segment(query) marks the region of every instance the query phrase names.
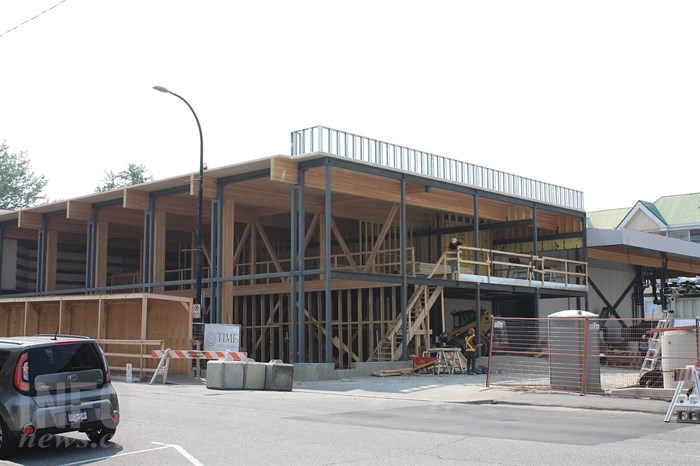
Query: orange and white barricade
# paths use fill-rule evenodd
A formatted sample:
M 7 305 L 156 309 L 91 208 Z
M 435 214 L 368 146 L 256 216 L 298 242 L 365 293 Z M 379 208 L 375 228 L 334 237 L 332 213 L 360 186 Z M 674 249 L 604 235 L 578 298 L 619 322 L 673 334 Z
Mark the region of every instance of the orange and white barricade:
M 169 348 L 165 350 L 152 350 L 151 357 L 160 359 L 159 363 L 150 382 L 151 385 L 159 374 L 162 376 L 162 383 L 166 382 L 170 360 L 173 359 L 182 359 L 199 360 L 203 359 L 210 360 L 226 359 L 240 361 L 247 361 L 247 352 L 221 351 L 182 350 L 173 350 Z

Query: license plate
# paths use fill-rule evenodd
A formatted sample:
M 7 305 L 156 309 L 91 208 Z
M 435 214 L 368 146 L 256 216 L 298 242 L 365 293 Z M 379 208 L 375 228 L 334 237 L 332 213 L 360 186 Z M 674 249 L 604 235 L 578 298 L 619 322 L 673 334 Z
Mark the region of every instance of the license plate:
M 72 413 L 68 413 L 67 415 L 68 421 L 68 423 L 73 424 L 71 423 L 76 423 L 87 420 L 88 416 L 86 411 L 79 411 L 81 412 Z

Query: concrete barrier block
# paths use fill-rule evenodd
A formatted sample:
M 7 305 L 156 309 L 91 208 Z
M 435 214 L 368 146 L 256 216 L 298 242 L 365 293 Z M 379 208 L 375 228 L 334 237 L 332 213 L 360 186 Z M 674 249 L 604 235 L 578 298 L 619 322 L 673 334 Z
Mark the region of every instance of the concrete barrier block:
M 294 365 L 290 364 L 286 364 L 279 362 L 272 362 L 265 364 L 265 390 L 286 391 L 291 391 L 293 386 L 293 381 Z
M 207 373 L 206 384 L 207 388 L 216 389 L 239 390 L 243 388 L 244 377 L 245 373 L 245 363 L 238 361 L 216 360 L 207 361 Z
M 244 376 L 243 389 L 248 390 L 261 390 L 265 389 L 265 375 L 266 364 L 257 362 L 249 362 L 245 363 L 246 367 Z

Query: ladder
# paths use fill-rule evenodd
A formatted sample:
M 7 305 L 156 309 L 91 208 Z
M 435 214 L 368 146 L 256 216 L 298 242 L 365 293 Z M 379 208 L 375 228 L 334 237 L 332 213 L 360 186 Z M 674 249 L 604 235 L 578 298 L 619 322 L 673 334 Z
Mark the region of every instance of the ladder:
M 682 411 L 678 413 L 677 422 L 700 423 L 700 379 L 698 373 L 698 364 L 700 364 L 700 359 L 695 365 L 686 365 L 685 368 L 678 371 L 678 380 L 675 392 L 665 417 L 664 422 L 669 422 L 675 410 L 681 407 Z M 687 395 L 682 393 L 686 381 L 694 385 Z
M 660 333 L 665 329 L 671 327 L 673 320 L 673 310 L 664 310 L 662 317 L 658 322 L 654 333 L 647 339 L 648 347 L 646 355 L 640 370 L 639 377 L 640 381 L 645 374 L 654 370 L 657 366 L 658 361 L 661 354 L 661 348 Z

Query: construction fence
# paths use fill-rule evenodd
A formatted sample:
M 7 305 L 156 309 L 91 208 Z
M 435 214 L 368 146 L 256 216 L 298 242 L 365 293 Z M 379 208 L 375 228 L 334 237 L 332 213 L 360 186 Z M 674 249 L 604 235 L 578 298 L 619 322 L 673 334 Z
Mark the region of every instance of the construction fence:
M 535 319 L 493 317 L 491 324 L 487 385 L 512 387 L 527 390 L 557 391 L 637 397 L 646 395 L 657 398 L 672 398 L 680 372 L 686 365 L 695 364 L 700 358 L 700 319 L 601 319 L 594 317 L 555 317 Z

